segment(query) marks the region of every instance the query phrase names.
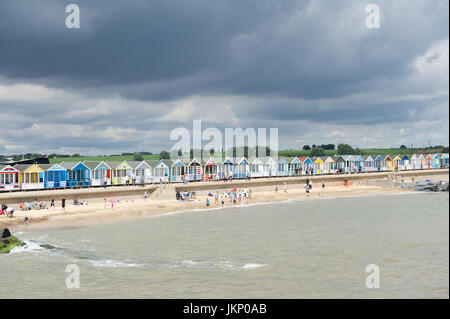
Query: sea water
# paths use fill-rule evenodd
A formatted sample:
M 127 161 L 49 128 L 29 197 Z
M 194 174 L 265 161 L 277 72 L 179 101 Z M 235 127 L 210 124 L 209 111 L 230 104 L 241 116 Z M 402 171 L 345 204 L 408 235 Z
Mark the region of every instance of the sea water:
M 21 226 L 15 230 L 15 235 L 26 242 L 25 246 L 15 248 L 11 254 L 0 255 L 0 298 L 260 298 L 449 298 L 449 193 L 408 193 L 402 194 L 290 200 L 286 202 L 190 212 L 116 222 L 108 222 L 96 225 L 47 229 Z M 367 277 L 375 274 L 366 271 L 367 266 L 373 264 L 378 267 L 379 288 L 369 288 Z M 75 265 L 79 271 L 79 289 L 67 285 L 68 276 L 74 276 L 69 265 Z

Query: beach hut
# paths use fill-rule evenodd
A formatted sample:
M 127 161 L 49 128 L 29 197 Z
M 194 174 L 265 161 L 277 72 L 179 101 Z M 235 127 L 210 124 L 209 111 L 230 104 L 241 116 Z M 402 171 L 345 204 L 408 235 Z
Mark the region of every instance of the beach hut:
M 9 165 L 0 165 L 0 191 L 4 191 L 19 190 L 20 188 L 20 171 L 13 167 Z
M 418 159 L 418 156 L 415 154 L 413 154 L 410 158 L 410 169 L 414 170 L 419 168 L 420 166 Z
M 403 167 L 401 168 L 404 170 L 410 170 L 411 168 L 410 157 L 407 155 L 403 155 L 402 158 Z
M 236 162 L 237 164 L 235 168 L 235 178 L 246 178 L 248 174 L 250 169 L 248 160 L 244 157 L 240 158 L 242 159 L 236 160 Z
M 403 169 L 403 161 L 401 157 L 399 156 L 401 155 L 396 155 L 393 159 L 393 167 L 395 171 L 398 171 Z
M 337 156 L 333 156 L 334 166 L 334 171 L 339 171 L 337 172 L 341 173 L 345 172 L 345 161 L 343 157 L 339 155 L 335 155 Z
M 432 160 L 432 168 L 436 168 L 434 169 L 440 168 L 440 155 L 438 154 L 434 154 Z
M 172 163 L 170 170 L 170 181 L 173 182 L 184 182 L 185 176 L 186 173 L 187 175 L 186 164 L 180 159 L 178 159 Z
M 383 160 L 383 170 L 386 171 L 393 171 L 394 169 L 393 160 L 391 156 L 389 155 L 387 155 Z
M 375 168 L 375 161 L 373 157 L 369 155 L 367 156 L 368 155 L 364 156 L 364 172 L 373 172 Z
M 356 169 L 355 164 L 355 160 L 354 156 L 350 155 L 347 155 L 343 156 L 345 163 L 345 172 L 347 173 L 351 173 L 355 171 Z
M 44 184 L 44 170 L 37 164 L 18 164 L 13 167 L 19 171 L 20 171 L 20 177 L 21 189 L 25 190 L 34 189 L 44 189 L 45 185 Z
M 426 160 L 424 155 L 422 154 L 420 154 L 418 158 L 419 164 L 419 169 L 424 169 L 426 166 Z
M 441 157 L 441 168 L 448 168 L 449 166 L 449 154 L 442 154 Z
M 90 181 L 91 171 L 86 165 L 81 162 L 64 162 L 59 165 L 67 170 L 67 187 L 75 187 L 90 186 Z
M 214 179 L 218 179 L 218 166 L 217 162 L 214 158 L 210 157 L 209 160 L 203 163 L 203 169 L 204 175 L 203 179 L 207 180 Z
M 235 167 L 234 161 L 230 158 L 228 157 L 221 163 L 220 168 L 220 178 L 223 178 L 227 179 L 231 176 L 234 176 Z
M 324 159 L 324 166 L 323 173 L 326 174 L 332 174 L 335 172 L 334 165 L 335 167 L 335 163 L 332 157 L 330 156 L 329 156 Z
M 357 155 L 355 159 L 355 167 L 357 172 L 361 172 L 364 171 L 364 162 L 365 164 L 364 156 L 360 155 Z
M 278 164 L 277 176 L 288 176 L 289 174 L 289 161 L 284 157 L 283 157 L 279 159 Z
M 169 160 L 164 159 L 160 159 L 162 160 L 146 161 L 152 168 L 153 166 L 153 175 L 152 173 L 153 179 L 152 177 L 153 182 L 157 183 L 161 183 L 168 182 L 169 180 L 170 168 L 173 163 Z
M 112 185 L 121 185 L 125 184 L 130 183 L 132 178 L 133 172 L 133 167 L 132 167 L 125 161 L 120 162 L 118 161 L 109 161 L 105 163 L 110 167 L 111 167 L 112 173 Z
M 384 166 L 384 160 L 382 156 L 381 155 L 377 155 L 374 160 L 374 170 L 377 171 L 382 171 Z
M 102 161 L 83 161 L 83 164 L 87 166 L 90 170 L 91 174 L 90 177 L 92 186 L 98 186 L 103 185 L 106 177 L 107 185 L 111 185 L 112 179 L 112 168 L 106 163 Z
M 126 161 L 126 163 L 133 169 L 130 171 L 128 171 L 129 176 L 131 176 L 131 179 L 132 183 L 139 184 L 149 183 L 153 180 L 151 180 L 152 176 L 151 172 L 152 168 L 151 167 L 147 162 L 143 161 Z
M 67 171 L 65 168 L 58 164 L 40 164 L 40 167 L 45 170 L 44 177 L 44 187 L 47 188 L 53 189 L 54 188 L 63 188 L 67 186 L 67 180 L 68 176 Z
M 191 181 L 201 181 L 202 179 L 203 173 L 203 169 L 201 164 L 200 161 L 194 158 L 195 159 L 191 160 L 187 166 L 188 170 L 188 180 Z
M 307 175 L 313 168 L 313 164 L 312 160 L 308 157 L 301 157 L 299 158 L 302 163 L 303 170 Z
M 319 175 L 323 174 L 323 168 L 324 162 L 322 158 L 318 157 L 314 157 L 313 160 L 313 174 L 315 175 Z
M 299 175 L 302 169 L 302 163 L 298 157 L 295 157 L 290 161 L 289 166 L 289 175 L 292 176 L 294 175 L 297 176 Z
M 263 163 L 261 159 L 260 158 L 256 158 L 251 162 L 250 167 L 250 171 L 251 177 L 260 177 L 264 176 L 264 172 Z
M 271 157 L 267 157 L 264 162 L 264 176 L 269 177 L 273 177 L 277 175 L 277 166 L 278 166 L 274 159 Z
M 433 159 L 433 155 L 432 154 L 428 154 L 425 159 L 426 159 L 425 162 L 425 168 L 430 169 L 432 168 Z

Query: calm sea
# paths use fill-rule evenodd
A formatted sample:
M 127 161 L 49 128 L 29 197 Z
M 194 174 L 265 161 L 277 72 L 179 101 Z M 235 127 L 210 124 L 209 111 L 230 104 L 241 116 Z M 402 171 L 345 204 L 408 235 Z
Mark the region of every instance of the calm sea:
M 21 298 L 280 298 L 449 298 L 449 193 L 412 193 L 406 194 L 295 200 L 281 203 L 191 212 L 86 226 L 45 230 L 33 230 L 33 226 L 16 230 L 16 235 L 27 242 L 27 246 L 17 248 L 9 255 L 0 255 L 0 298 Z M 370 289 L 366 288 L 366 267 L 369 263 L 379 266 L 379 288 Z M 66 277 L 74 274 L 65 270 L 68 265 L 75 265 L 79 268 L 80 288 L 66 288 Z M 55 249 L 41 248 L 40 244 L 53 245 Z

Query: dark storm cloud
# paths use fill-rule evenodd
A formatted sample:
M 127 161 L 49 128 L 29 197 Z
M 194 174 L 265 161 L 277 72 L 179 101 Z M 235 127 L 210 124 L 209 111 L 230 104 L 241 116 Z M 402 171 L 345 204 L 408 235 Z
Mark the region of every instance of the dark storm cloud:
M 414 1 L 226 0 L 154 1 L 72 0 L 2 0 L 0 4 L 0 110 L 14 110 L 13 114 L 4 114 L 5 123 L 0 130 L 0 149 L 12 150 L 41 144 L 48 149 L 132 150 L 141 145 L 150 148 L 169 144 L 167 137 L 170 130 L 182 124 L 190 128 L 192 118 L 202 119 L 205 124 L 221 128 L 233 125 L 260 127 L 279 126 L 283 142 L 294 136 L 326 127 L 336 131 L 334 136 L 323 137 L 323 143 L 344 141 L 365 126 L 388 125 L 385 134 L 391 136 L 391 130 L 405 130 L 404 140 L 413 139 L 437 124 L 445 128 L 438 139 L 448 141 L 448 112 L 442 109 L 448 106 L 448 67 L 443 61 L 448 57 L 448 0 Z M 81 28 L 77 30 L 65 28 L 65 6 L 71 2 L 79 4 L 81 11 Z M 379 4 L 381 11 L 381 29 L 367 29 L 365 6 L 371 2 Z M 373 143 L 387 142 L 386 136 L 377 136 Z M 65 125 L 67 132 L 55 129 L 54 125 Z M 427 53 L 437 42 L 441 45 Z M 423 57 L 420 64 L 416 63 L 417 57 Z M 39 140 L 34 134 L 43 134 Z M 439 114 L 438 119 L 429 114 Z
M 376 31 L 365 28 L 365 3 L 360 1 L 239 1 L 208 1 L 204 0 L 182 1 L 77 1 L 81 9 L 81 30 L 69 30 L 64 27 L 64 1 L 50 6 L 51 1 L 6 1 L 0 3 L 1 20 L 0 31 L 0 73 L 8 78 L 47 79 L 52 85 L 99 86 L 124 85 L 122 93 L 130 97 L 136 96 L 143 99 L 168 99 L 194 93 L 258 94 L 288 94 L 294 96 L 311 98 L 341 96 L 351 92 L 365 90 L 381 77 L 398 78 L 408 71 L 408 61 L 419 54 L 434 41 L 447 36 L 448 15 L 443 14 L 449 3 L 432 1 L 405 4 L 401 12 L 391 12 L 398 9 L 386 3 L 382 28 Z M 147 88 L 164 82 L 171 90 L 137 90 L 133 84 L 148 83 Z M 309 6 L 313 14 L 306 14 Z

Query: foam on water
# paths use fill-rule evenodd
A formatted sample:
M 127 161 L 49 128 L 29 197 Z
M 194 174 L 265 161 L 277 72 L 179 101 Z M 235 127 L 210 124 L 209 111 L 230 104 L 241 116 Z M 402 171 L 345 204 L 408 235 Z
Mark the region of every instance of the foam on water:
M 10 252 L 10 254 L 15 254 L 28 252 L 33 253 L 40 252 L 46 249 L 42 247 L 41 248 L 41 244 L 37 242 L 25 240 L 24 243 L 24 245 L 14 247 Z
M 145 265 L 143 264 L 138 264 L 120 261 L 112 260 L 107 260 L 89 260 L 91 264 L 95 267 L 102 267 L 119 268 L 138 267 L 142 267 Z

